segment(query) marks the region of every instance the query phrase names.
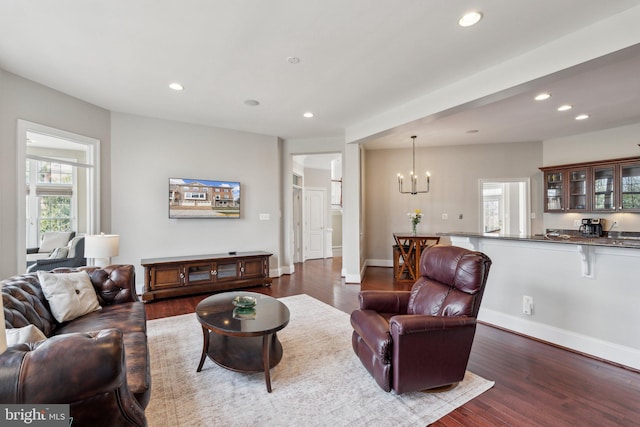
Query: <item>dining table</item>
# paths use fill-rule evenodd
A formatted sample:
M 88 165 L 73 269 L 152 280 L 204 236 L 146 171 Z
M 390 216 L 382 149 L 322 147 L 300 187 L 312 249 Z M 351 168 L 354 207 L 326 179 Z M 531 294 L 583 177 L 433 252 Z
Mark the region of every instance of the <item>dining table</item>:
M 439 243 L 440 237 L 431 235 L 409 232 L 394 232 L 393 236 L 396 243 L 394 253 L 394 279 L 397 281 L 411 281 L 415 282 L 420 275 L 420 259 L 423 250 L 429 246 L 434 245 Z

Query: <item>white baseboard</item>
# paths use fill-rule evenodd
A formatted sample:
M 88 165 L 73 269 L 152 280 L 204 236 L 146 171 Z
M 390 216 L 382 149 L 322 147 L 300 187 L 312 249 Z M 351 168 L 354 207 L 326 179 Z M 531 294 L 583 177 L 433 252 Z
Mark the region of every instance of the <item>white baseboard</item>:
M 597 339 L 584 335 L 509 315 L 492 310 L 480 308 L 478 320 L 506 329 L 587 354 L 635 369 L 640 369 L 640 350 Z
M 282 266 L 278 268 L 273 268 L 269 270 L 269 277 L 279 277 L 285 274 L 290 274 L 294 273 L 290 270 L 293 269 L 293 266 Z
M 356 284 L 362 283 L 361 282 L 361 276 L 356 274 L 353 274 L 349 275 L 345 275 L 345 283 Z
M 389 259 L 368 259 L 366 263 L 368 265 L 366 266 L 379 267 L 393 267 L 393 260 Z

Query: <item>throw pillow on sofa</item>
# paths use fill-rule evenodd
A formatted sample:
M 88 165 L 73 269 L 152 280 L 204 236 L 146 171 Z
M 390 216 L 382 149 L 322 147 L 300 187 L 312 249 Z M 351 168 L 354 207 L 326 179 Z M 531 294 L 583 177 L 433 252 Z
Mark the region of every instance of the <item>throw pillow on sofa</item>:
M 88 273 L 84 271 L 69 273 L 51 273 L 43 271 L 37 271 L 38 277 L 45 297 L 49 303 L 52 314 L 57 321 L 61 323 L 69 321 L 94 311 L 101 309 L 93 286 Z
M 30 344 L 45 340 L 47 337 L 35 326 L 31 324 L 20 328 L 10 328 L 6 330 L 7 339 L 7 343 L 8 347 L 21 344 Z
M 61 247 L 59 248 L 55 248 L 51 253 L 49 257 L 51 259 L 58 259 L 67 258 L 69 249 L 66 247 Z

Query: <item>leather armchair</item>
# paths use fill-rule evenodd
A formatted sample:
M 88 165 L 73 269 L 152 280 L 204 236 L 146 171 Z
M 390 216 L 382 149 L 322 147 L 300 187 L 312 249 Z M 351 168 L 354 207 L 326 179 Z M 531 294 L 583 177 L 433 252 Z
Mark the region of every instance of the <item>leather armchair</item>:
M 49 258 L 39 259 L 27 267 L 27 273 L 41 270 L 50 271 L 57 268 L 66 267 L 72 268 L 86 265 L 86 259 L 84 256 L 85 239 L 83 235 L 79 237 L 74 237 L 67 246 L 68 254 L 65 258 Z
M 393 390 L 398 394 L 440 387 L 460 382 L 464 377 L 476 328 L 476 320 L 491 263 L 490 259 L 484 254 L 457 247 L 436 245 L 424 250 L 420 260 L 420 277 L 409 291 L 363 291 L 359 293 L 360 309 L 351 313 L 351 323 L 353 327 L 352 344 L 356 354 L 380 387 L 387 392 Z
M 56 248 L 66 246 L 71 239 L 75 237 L 76 232 L 58 231 L 49 231 L 43 233 L 42 240 L 39 247 L 31 248 L 27 248 L 27 265 L 32 265 L 30 264 L 39 259 L 47 258 L 52 251 Z

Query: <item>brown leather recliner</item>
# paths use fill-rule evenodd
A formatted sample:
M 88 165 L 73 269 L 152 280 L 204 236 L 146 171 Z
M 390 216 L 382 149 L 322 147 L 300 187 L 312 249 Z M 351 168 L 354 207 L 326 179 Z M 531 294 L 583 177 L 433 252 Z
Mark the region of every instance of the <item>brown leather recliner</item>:
M 354 329 L 352 342 L 355 353 L 380 387 L 386 391 L 394 390 L 397 394 L 435 388 L 460 382 L 464 377 L 476 328 L 476 320 L 490 267 L 491 261 L 485 254 L 458 247 L 437 245 L 429 248 L 422 254 L 420 262 L 420 277 L 409 291 L 363 291 L 359 293 L 360 309 L 351 313 L 351 323 Z

